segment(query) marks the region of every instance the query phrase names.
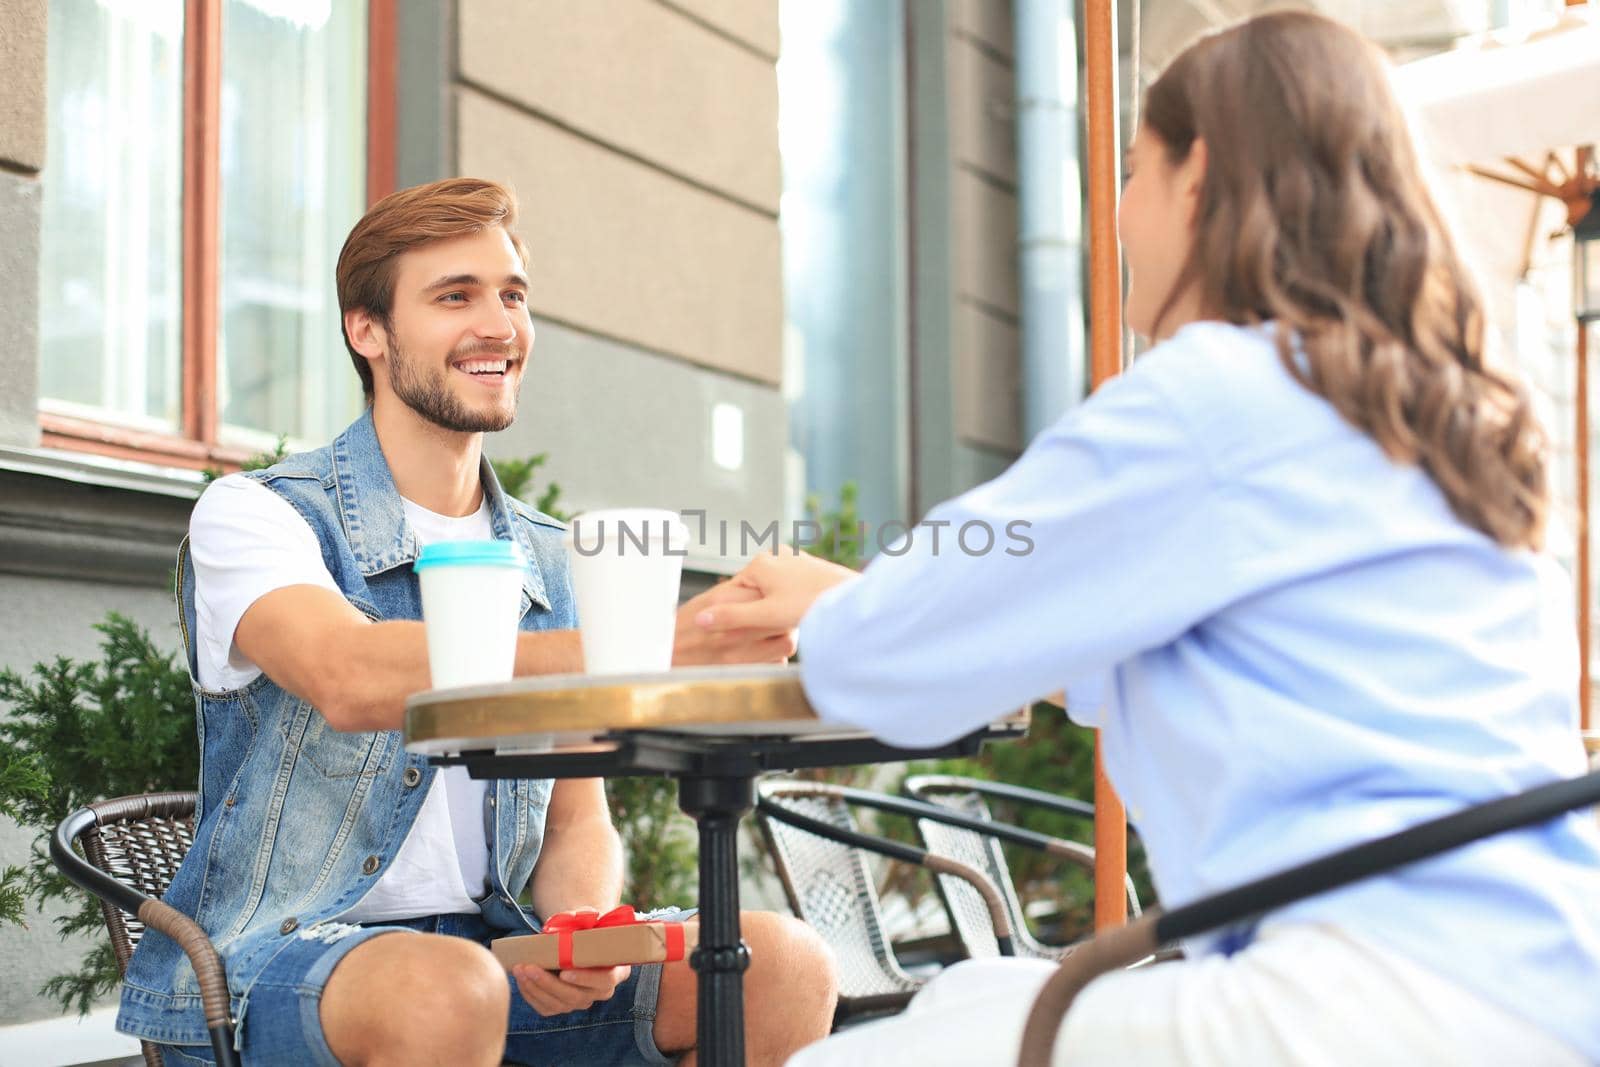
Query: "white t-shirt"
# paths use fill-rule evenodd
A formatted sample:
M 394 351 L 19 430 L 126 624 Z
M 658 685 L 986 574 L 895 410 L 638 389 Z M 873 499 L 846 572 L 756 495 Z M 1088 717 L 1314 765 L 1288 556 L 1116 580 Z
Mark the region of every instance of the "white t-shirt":
M 190 552 L 195 571 L 196 637 L 199 683 L 209 690 L 232 690 L 252 682 L 262 672 L 234 646 L 234 632 L 245 611 L 261 596 L 286 586 L 306 584 L 341 593 L 323 560 L 320 542 L 310 526 L 286 500 L 259 483 L 241 475 L 228 475 L 210 486 L 196 505 L 190 523 Z M 437 914 L 477 912 L 473 898 L 486 892 L 488 846 L 484 815 L 486 783 L 472 780 L 463 767 L 448 767 L 435 775 L 413 827 L 393 860 L 370 892 L 342 918 L 350 922 L 371 922 Z M 436 541 L 493 538 L 487 499 L 475 514 L 461 518 L 439 515 L 402 498 L 405 516 L 421 546 Z

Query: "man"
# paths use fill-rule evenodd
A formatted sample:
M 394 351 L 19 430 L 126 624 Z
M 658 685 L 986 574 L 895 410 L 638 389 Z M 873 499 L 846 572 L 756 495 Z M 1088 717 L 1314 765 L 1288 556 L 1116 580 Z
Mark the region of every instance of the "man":
M 484 180 L 454 179 L 395 193 L 375 206 L 348 236 L 336 272 L 345 338 L 370 408 L 328 447 L 215 483 L 196 506 L 187 551 L 180 551 L 180 615 L 197 696 L 202 759 L 197 839 L 165 898 L 204 926 L 226 962 L 238 1037 L 246 1064 L 336 1064 L 661 1063 L 694 1047 L 695 977 L 685 963 L 552 973 L 521 967 L 510 979 L 484 947 L 492 937 L 538 929 L 516 898 L 528 887 L 535 917 L 619 902 L 621 853 L 599 780 L 473 782 L 457 769 L 440 771 L 400 746 L 404 698 L 429 686 L 415 562 L 421 544 L 454 537 L 514 539 L 528 556 L 516 670 L 523 675 L 583 669 L 559 524 L 505 495 L 481 455 L 482 434 L 510 425 L 533 342 L 523 248 L 514 234 L 515 202 L 507 189 Z M 754 913 L 743 920 L 753 959 L 745 980 L 750 1061 L 775 1064 L 827 1032 L 834 1001 L 831 962 L 817 938 L 791 919 Z M 192 970 L 170 938 L 145 937 L 129 967 L 118 1026 L 167 1047 L 169 1063 L 211 1060 Z M 712 638 L 682 624 L 676 663 L 782 659 L 793 651 L 792 636 Z M 737 594 L 728 585 L 687 604 L 680 619 Z

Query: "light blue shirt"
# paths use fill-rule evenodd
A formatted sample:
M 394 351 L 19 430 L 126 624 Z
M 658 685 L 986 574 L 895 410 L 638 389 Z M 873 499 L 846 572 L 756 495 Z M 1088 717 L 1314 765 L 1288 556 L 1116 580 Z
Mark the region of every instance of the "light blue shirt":
M 1395 462 L 1283 369 L 1269 331 L 1202 322 L 1186 327 L 1041 435 L 1005 475 L 933 510 L 939 548 L 926 525 L 818 602 L 800 628 L 803 684 L 820 714 L 907 745 L 945 741 L 1063 687 L 1075 720 L 1101 728 L 1106 768 L 1146 846 L 1161 900 L 1170 907 L 1457 809 L 1586 769 L 1577 730 L 1574 598 L 1565 574 L 1545 555 L 1504 549 L 1455 517 L 1435 483 L 1417 467 Z M 1600 1061 L 1600 838 L 1591 813 L 1484 842 L 1295 906 L 1268 919 L 1332 923 L 1400 953 L 1529 1020 Z M 1217 937 L 1187 948 L 1216 951 Z

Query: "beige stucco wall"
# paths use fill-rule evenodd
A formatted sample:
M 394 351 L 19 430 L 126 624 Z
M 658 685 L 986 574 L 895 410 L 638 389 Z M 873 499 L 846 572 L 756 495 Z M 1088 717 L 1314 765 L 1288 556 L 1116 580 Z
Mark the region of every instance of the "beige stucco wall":
M 699 20 L 775 61 L 779 53 L 779 17 L 778 4 L 772 0 L 662 0 L 663 4 Z
M 12 169 L 36 172 L 43 167 L 45 158 L 45 121 L 47 0 L 6 0 L 0 24 L 0 106 L 0 162 Z
M 777 121 L 776 0 L 666 4 L 658 0 L 517 0 L 464 0 L 459 9 L 460 71 L 456 91 L 458 170 L 513 182 L 522 204 L 521 230 L 533 258 L 531 309 L 538 316 L 693 364 L 774 386 L 781 380 L 782 282 L 777 212 L 780 186 Z
M 514 4 L 471 0 L 463 5 L 460 45 L 463 79 L 672 174 L 681 176 L 768 213 L 777 212 L 781 181 L 778 153 L 767 148 L 775 139 L 777 84 L 773 61 L 719 37 L 703 25 L 658 2 L 631 0 L 526 0 Z
M 0 393 L 0 445 L 35 446 L 39 437 L 37 413 L 38 305 L 41 193 L 39 173 L 46 160 L 46 62 L 47 0 L 7 0 L 0 23 L 0 284 L 8 298 L 0 303 L 0 377 L 7 385 Z

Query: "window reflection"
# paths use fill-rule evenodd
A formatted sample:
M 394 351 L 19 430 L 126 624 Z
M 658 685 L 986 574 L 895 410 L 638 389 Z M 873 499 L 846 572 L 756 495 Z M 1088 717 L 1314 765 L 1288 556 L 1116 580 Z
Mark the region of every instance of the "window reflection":
M 48 31 L 48 155 L 42 185 L 40 348 L 41 408 L 60 413 L 106 419 L 143 429 L 174 431 L 181 419 L 182 4 L 108 0 L 51 0 Z
M 227 0 L 224 13 L 221 155 L 222 221 L 219 395 L 225 438 L 266 443 L 281 433 L 308 444 L 325 442 L 361 410 L 360 384 L 342 343 L 333 279 L 340 244 L 365 207 L 366 4 L 343 0 Z

